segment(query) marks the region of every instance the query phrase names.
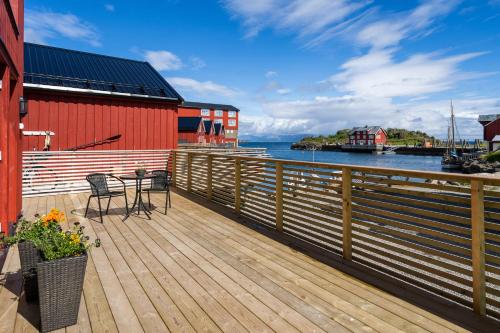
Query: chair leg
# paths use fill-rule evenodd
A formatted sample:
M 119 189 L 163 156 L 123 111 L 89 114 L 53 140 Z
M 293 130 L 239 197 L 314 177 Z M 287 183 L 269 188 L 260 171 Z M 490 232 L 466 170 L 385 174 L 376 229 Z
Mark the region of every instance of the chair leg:
M 169 194 L 168 190 L 166 193 L 165 191 L 165 215 L 167 215 L 168 199 L 168 192 Z
M 89 196 L 85 212 L 85 215 L 83 216 L 87 217 L 88 213 L 88 212 L 90 201 L 92 197 L 93 196 Z
M 99 208 L 100 220 L 103 225 L 102 209 L 101 206 L 100 197 L 98 197 L 98 204 Z
M 169 208 L 172 208 L 171 201 L 172 203 L 170 191 L 168 191 L 169 204 Z
M 127 195 L 125 191 L 124 193 L 125 200 L 126 206 L 126 211 L 127 215 L 129 214 L 129 210 L 128 205 Z
M 149 208 L 151 211 L 151 204 L 150 195 L 150 191 L 147 191 L 148 195 L 148 202 Z
M 106 211 L 106 215 L 108 215 L 110 204 L 112 198 L 110 195 L 108 202 Z

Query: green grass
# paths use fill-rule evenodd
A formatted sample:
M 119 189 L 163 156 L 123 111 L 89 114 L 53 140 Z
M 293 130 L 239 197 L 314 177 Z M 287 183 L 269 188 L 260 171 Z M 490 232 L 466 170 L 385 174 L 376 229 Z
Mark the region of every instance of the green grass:
M 486 155 L 485 158 L 486 161 L 491 163 L 494 162 L 500 162 L 500 151 L 495 151 L 497 152 L 492 152 Z

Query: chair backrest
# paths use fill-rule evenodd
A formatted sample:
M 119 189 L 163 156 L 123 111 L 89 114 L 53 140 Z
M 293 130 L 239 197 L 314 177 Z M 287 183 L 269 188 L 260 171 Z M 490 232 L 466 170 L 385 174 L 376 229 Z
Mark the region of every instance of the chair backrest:
M 87 181 L 90 183 L 91 190 L 93 195 L 97 195 L 99 194 L 101 195 L 108 192 L 107 176 L 105 174 L 101 173 L 93 173 L 95 174 L 90 174 L 86 176 Z
M 167 171 L 163 170 L 155 170 L 150 172 L 154 175 L 157 176 L 151 179 L 151 189 L 159 190 L 163 190 L 168 188 L 169 182 L 169 174 Z

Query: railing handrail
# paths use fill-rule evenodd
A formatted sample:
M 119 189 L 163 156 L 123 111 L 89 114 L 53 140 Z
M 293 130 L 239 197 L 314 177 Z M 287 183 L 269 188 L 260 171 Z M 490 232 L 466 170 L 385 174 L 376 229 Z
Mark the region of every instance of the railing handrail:
M 342 164 L 318 162 L 312 162 L 292 160 L 263 157 L 245 156 L 237 156 L 242 160 L 248 160 L 260 162 L 269 162 L 273 163 L 280 162 L 290 165 L 305 166 L 341 170 L 344 168 L 348 168 L 355 171 L 366 172 L 386 173 L 392 175 L 395 173 L 402 176 L 425 178 L 427 176 L 429 178 L 459 181 L 465 181 L 469 183 L 474 180 L 481 181 L 488 185 L 500 186 L 500 178 L 476 175 L 450 173 L 442 172 L 392 168 L 365 166 L 346 164 Z M 173 150 L 173 152 L 186 153 L 197 155 L 210 155 L 214 157 L 231 157 L 226 154 L 211 153 L 205 152 L 181 150 Z

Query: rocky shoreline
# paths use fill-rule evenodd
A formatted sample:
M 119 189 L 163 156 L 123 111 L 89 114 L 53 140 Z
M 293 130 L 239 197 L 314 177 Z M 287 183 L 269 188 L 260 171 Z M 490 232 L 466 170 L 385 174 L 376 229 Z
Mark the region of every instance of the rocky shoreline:
M 462 171 L 467 174 L 471 174 L 484 173 L 493 174 L 500 173 L 500 162 L 488 162 L 481 159 L 478 159 L 474 160 L 465 162 L 462 166 Z

